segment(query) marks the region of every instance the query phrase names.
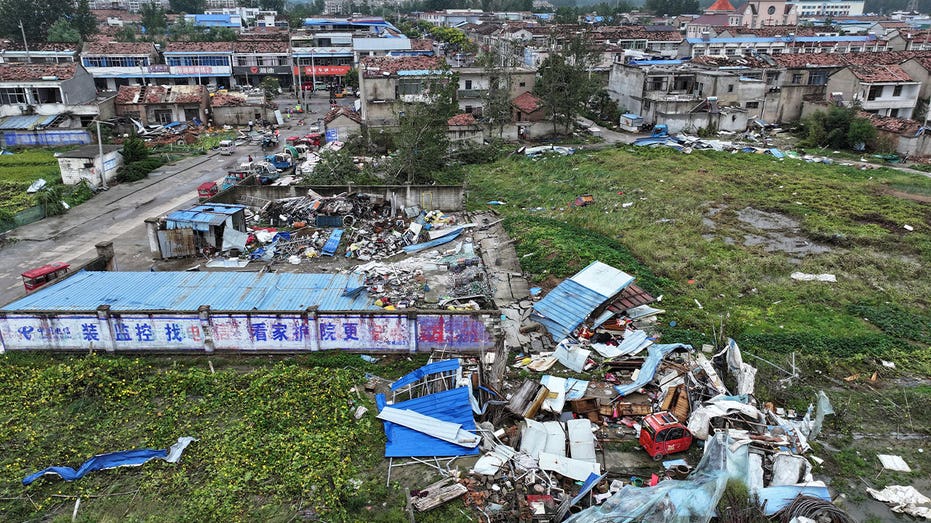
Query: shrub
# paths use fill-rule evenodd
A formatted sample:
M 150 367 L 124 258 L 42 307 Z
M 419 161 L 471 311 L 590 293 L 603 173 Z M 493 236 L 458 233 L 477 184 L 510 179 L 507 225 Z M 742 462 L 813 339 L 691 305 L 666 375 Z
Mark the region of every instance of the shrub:
M 116 180 L 122 183 L 136 181 L 146 178 L 150 172 L 164 164 L 164 160 L 157 157 L 151 157 L 138 161 L 125 164 L 118 170 Z
M 149 157 L 149 152 L 143 140 L 134 134 L 124 141 L 123 144 L 122 155 L 126 164 L 131 164 L 138 161 L 144 160 Z

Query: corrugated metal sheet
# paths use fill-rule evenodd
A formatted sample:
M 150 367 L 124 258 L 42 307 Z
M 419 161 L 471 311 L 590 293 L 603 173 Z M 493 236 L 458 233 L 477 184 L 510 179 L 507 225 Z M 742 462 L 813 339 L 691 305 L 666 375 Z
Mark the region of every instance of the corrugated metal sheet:
M 51 124 L 59 115 L 24 115 L 22 116 L 14 116 L 3 118 L 0 122 L 0 130 L 31 130 Z
M 554 340 L 558 341 L 568 336 L 599 306 L 633 282 L 633 277 L 609 265 L 596 261 L 572 277 L 561 283 L 533 306 L 532 319 L 544 325 Z
M 204 305 L 209 305 L 215 311 L 300 311 L 316 305 L 321 311 L 356 310 L 370 310 L 377 309 L 364 291 L 364 281 L 360 276 L 353 274 L 275 274 L 208 272 L 80 272 L 61 282 L 41 289 L 0 309 L 6 311 L 43 310 L 56 311 L 79 311 L 94 310 L 100 305 L 110 305 L 112 311 L 153 310 L 193 311 Z
M 225 222 L 227 218 L 243 210 L 245 206 L 235 205 L 227 205 L 217 204 L 215 205 L 201 205 L 185 210 L 174 211 L 168 214 L 166 218 L 166 227 L 169 229 L 193 229 L 201 231 L 208 231 L 210 226 L 217 226 Z
M 384 422 L 384 428 L 387 439 L 385 453 L 385 457 L 418 457 L 475 455 L 479 453 L 479 448 L 469 448 L 447 442 L 390 422 Z M 467 387 L 460 387 L 393 404 L 393 408 L 410 410 L 445 421 L 461 425 L 463 430 L 473 432 L 477 431 L 469 399 L 469 391 Z M 375 399 L 379 410 L 386 406 L 384 395 L 378 394 Z
M 390 386 L 391 390 L 395 391 L 402 387 L 406 386 L 421 380 L 430 375 L 439 373 L 456 371 L 460 366 L 460 359 L 450 359 L 430 363 L 407 374 L 399 379 Z

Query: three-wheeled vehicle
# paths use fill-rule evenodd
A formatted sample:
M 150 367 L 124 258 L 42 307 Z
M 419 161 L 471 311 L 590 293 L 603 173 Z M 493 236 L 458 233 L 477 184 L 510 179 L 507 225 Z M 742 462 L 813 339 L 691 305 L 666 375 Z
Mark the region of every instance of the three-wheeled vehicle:
M 204 201 L 218 194 L 220 188 L 216 181 L 211 181 L 209 182 L 205 182 L 198 186 L 197 191 L 199 201 Z
M 658 461 L 671 454 L 687 451 L 691 446 L 693 437 L 689 430 L 681 423 L 677 419 L 672 413 L 663 411 L 647 416 L 643 419 L 639 439 L 639 443 L 654 460 Z
M 235 143 L 231 140 L 221 140 L 218 147 L 220 154 L 228 156 L 233 154 L 235 147 Z
M 54 262 L 43 266 L 29 270 L 21 274 L 24 284 L 25 289 L 30 292 L 68 273 L 70 269 L 70 264 L 59 262 Z

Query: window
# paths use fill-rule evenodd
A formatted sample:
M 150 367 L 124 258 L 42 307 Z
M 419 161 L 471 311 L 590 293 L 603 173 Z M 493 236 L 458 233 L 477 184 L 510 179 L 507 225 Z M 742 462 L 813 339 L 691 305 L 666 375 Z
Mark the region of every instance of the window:
M 759 108 L 759 102 L 746 102 L 745 107 L 747 109 L 754 109 Z
M 893 97 L 897 97 L 901 96 L 903 88 L 901 85 L 895 85 L 893 91 Z
M 418 95 L 422 93 L 422 82 L 417 79 L 399 79 L 397 85 L 397 95 L 401 96 L 404 95 Z
M 768 14 L 770 15 L 774 15 L 776 11 L 776 10 L 775 6 L 770 6 L 767 11 Z
M 653 77 L 648 79 L 647 90 L 654 91 L 665 91 L 666 89 L 667 82 L 665 77 Z
M 150 65 L 148 57 L 86 57 L 82 59 L 84 67 L 133 67 L 146 66 Z
M 894 117 L 898 117 L 899 115 L 899 109 L 897 108 L 893 109 L 891 109 L 889 113 L 889 116 Z
M 729 48 L 725 50 L 725 55 L 728 56 L 734 56 L 736 52 L 736 50 L 731 48 Z
M 469 105 L 466 105 L 464 111 L 464 112 L 469 114 L 473 113 L 473 106 Z
M 519 81 L 519 87 L 524 87 L 526 86 L 526 82 L 525 81 L 521 81 L 520 83 Z
M 153 111 L 154 118 L 158 123 L 163 124 L 172 123 L 173 119 L 171 110 L 161 110 L 157 109 Z
M 38 104 L 49 103 L 62 103 L 63 101 L 60 89 L 56 88 L 32 88 L 31 91 L 33 101 Z
M 810 71 L 807 84 L 810 85 L 827 85 L 827 75 L 825 71 Z
M 209 66 L 213 67 L 220 66 L 230 66 L 230 56 L 214 56 L 194 55 L 196 56 L 167 57 L 166 60 L 167 64 L 171 66 Z
M 470 90 L 474 87 L 472 87 L 473 83 L 472 80 L 465 80 L 464 83 L 464 89 L 466 90 Z
M 868 93 L 867 100 L 873 101 L 877 98 L 882 96 L 883 90 L 883 86 L 871 86 Z
M 27 103 L 26 91 L 22 88 L 0 88 L 0 104 L 4 105 L 9 104 L 23 104 Z
M 794 84 L 801 84 L 802 80 L 802 74 L 800 73 L 795 73 L 792 75 L 792 79 L 791 83 Z
M 734 85 L 732 84 L 728 84 L 727 88 L 727 92 L 729 93 L 733 93 L 734 89 Z

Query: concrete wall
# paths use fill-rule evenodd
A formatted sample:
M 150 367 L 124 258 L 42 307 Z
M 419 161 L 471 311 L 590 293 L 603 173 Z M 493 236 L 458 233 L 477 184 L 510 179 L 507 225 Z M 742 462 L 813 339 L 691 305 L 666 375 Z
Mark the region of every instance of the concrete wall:
M 614 64 L 611 69 L 607 90 L 612 99 L 616 101 L 624 112 L 639 114 L 643 111 L 642 101 L 645 73 L 641 68 L 619 64 Z
M 86 179 L 94 187 L 100 185 L 100 165 L 99 156 L 94 158 L 58 158 L 59 167 L 61 172 L 62 182 L 67 185 L 77 185 L 82 179 Z M 103 162 L 106 182 L 110 182 L 116 177 L 118 168 L 123 165 L 123 157 L 119 150 L 107 153 L 105 151 Z M 88 164 L 94 164 L 90 167 L 87 167 Z
M 213 121 L 214 125 L 246 126 L 250 120 L 256 122 L 265 119 L 271 121 L 275 121 L 274 110 L 261 105 L 244 105 L 242 106 L 233 106 L 215 107 L 211 109 Z
M 344 115 L 340 115 L 328 124 L 325 124 L 325 129 L 328 130 L 336 129 L 338 132 L 338 141 L 346 141 L 350 136 L 361 134 L 362 129 L 360 124 L 349 118 Z
M 460 186 L 395 185 L 375 186 L 342 185 L 324 186 L 286 186 L 238 185 L 217 195 L 208 201 L 215 203 L 239 204 L 252 205 L 257 200 L 273 200 L 304 195 L 311 189 L 324 196 L 331 196 L 346 192 L 358 192 L 375 195 L 402 207 L 417 205 L 426 210 L 438 209 L 447 212 L 464 211 L 464 188 Z
M 96 88 L 93 77 L 81 65 L 77 65 L 75 69 L 75 73 L 72 78 L 61 83 L 62 93 L 66 104 L 80 104 L 94 101 L 96 97 Z

